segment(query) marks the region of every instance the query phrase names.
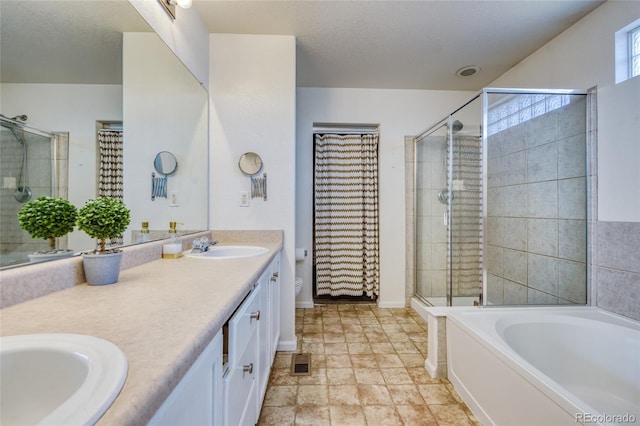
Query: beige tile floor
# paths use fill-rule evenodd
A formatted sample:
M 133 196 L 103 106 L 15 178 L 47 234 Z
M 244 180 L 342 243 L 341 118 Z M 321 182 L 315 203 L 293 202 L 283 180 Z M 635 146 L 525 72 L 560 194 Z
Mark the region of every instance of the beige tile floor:
M 332 304 L 296 310 L 296 331 L 299 351 L 311 354 L 311 376 L 291 376 L 291 352 L 277 352 L 258 425 L 412 425 L 480 425 L 446 379 L 432 379 L 424 368 L 427 346 L 427 331 L 425 322 L 411 309 L 381 309 L 374 305 L 355 305 Z

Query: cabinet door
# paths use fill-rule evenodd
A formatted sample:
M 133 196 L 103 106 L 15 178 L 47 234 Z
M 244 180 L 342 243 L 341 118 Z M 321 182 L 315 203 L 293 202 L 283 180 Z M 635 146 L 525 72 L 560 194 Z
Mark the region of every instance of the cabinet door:
M 249 343 L 260 321 L 258 320 L 263 316 L 260 310 L 260 287 L 256 286 L 247 297 L 229 321 L 229 354 L 229 366 L 233 368 Z
M 220 331 L 195 362 L 148 423 L 150 425 L 165 425 L 169 426 L 182 425 L 203 425 L 218 424 L 215 419 L 220 419 L 222 408 L 221 404 L 222 392 L 220 385 L 222 378 L 222 334 Z
M 238 359 L 236 365 L 230 365 L 228 373 L 224 380 L 224 407 L 225 405 L 224 422 L 225 425 L 253 425 L 257 423 L 258 417 L 258 411 L 256 402 L 257 386 L 256 376 L 258 363 L 257 356 L 257 330 L 253 328 L 253 331 L 249 337 L 248 343 L 243 352 Z
M 271 275 L 269 279 L 269 288 L 270 318 L 270 339 L 271 363 L 273 363 L 279 342 L 280 334 L 280 303 L 281 299 L 280 274 L 280 254 L 278 254 L 271 263 Z

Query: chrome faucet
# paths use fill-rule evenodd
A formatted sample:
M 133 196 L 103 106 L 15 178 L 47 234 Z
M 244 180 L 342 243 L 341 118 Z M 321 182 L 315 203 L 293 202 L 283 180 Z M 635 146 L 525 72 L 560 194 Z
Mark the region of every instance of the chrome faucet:
M 210 240 L 206 237 L 196 238 L 192 243 L 191 253 L 203 253 L 207 251 L 211 246 L 218 244 L 218 240 Z

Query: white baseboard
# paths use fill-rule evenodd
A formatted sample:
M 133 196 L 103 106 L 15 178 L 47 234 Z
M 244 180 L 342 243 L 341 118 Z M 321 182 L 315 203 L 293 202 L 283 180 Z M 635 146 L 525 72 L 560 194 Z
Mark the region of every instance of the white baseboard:
M 403 300 L 401 301 L 389 302 L 385 302 L 379 301 L 378 303 L 378 307 L 381 308 L 405 308 L 405 301 Z
M 300 302 L 296 302 L 296 308 L 306 309 L 310 309 L 314 307 L 314 302 L 312 301 L 304 301 Z
M 280 340 L 278 344 L 277 351 L 288 352 L 293 352 L 297 351 L 297 337 L 292 340 L 286 341 Z
M 447 366 L 446 362 L 437 365 L 433 364 L 429 358 L 425 361 L 425 368 L 430 376 L 433 378 L 447 378 Z

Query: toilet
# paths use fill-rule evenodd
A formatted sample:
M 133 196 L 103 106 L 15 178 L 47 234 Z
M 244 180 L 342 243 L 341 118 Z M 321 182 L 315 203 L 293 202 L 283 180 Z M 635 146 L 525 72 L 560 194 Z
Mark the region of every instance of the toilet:
M 303 283 L 303 279 L 300 277 L 296 277 L 295 282 L 295 295 L 297 296 L 300 292 L 302 288 Z
M 295 257 L 296 263 L 302 263 L 306 257 L 307 255 L 307 250 L 303 248 L 296 248 L 295 251 Z M 301 291 L 303 283 L 303 279 L 300 277 L 295 277 L 295 293 L 296 297 Z

